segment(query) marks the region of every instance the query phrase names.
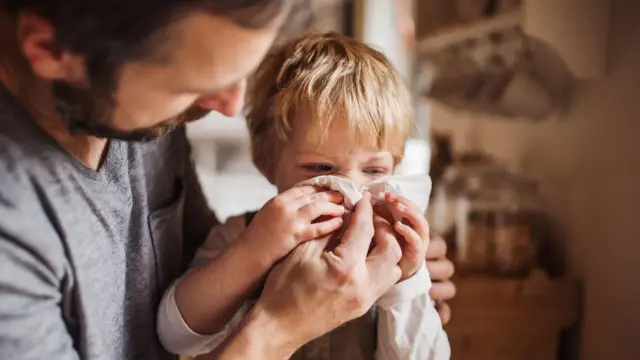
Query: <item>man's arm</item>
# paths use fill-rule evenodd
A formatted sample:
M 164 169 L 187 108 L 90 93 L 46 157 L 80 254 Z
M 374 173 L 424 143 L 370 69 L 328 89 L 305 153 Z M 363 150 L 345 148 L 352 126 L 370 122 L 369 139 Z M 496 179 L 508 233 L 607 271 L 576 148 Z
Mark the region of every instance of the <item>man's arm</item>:
M 38 219 L 38 211 L 22 211 L 0 193 L 0 281 L 0 359 L 24 360 L 35 359 L 69 360 L 80 358 L 74 347 L 72 338 L 64 322 L 61 307 L 63 303 L 61 289 L 64 285 L 64 270 L 63 261 L 56 261 L 56 254 L 60 254 L 57 235 L 44 216 Z
M 256 359 L 283 360 L 289 359 L 301 344 L 297 344 L 295 340 L 290 336 L 291 331 L 281 327 L 283 319 L 273 318 L 267 312 L 263 311 L 259 308 L 255 308 L 250 311 L 234 334 L 218 347 L 213 353 L 196 358 L 196 360 L 233 360 Z

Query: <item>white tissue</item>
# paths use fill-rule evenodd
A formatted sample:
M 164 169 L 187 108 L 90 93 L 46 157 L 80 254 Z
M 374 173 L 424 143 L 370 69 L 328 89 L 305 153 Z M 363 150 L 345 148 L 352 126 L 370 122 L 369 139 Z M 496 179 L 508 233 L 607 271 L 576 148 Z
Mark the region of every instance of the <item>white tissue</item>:
M 311 185 L 324 187 L 342 193 L 345 199 L 344 206 L 350 210 L 362 199 L 362 193 L 366 190 L 370 192 L 372 197 L 372 202 L 374 205 L 385 200 L 385 193 L 400 194 L 412 201 L 424 214 L 427 208 L 431 189 L 431 178 L 427 175 L 397 176 L 390 176 L 375 181 L 359 189 L 356 186 L 350 179 L 343 177 L 331 175 L 325 175 L 306 180 L 296 186 Z

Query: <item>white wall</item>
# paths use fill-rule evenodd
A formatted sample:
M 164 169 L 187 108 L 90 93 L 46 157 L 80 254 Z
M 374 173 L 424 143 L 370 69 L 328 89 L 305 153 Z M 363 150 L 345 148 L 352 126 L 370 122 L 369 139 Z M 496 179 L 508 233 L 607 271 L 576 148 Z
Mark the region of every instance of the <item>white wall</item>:
M 554 121 L 536 124 L 517 121 L 492 120 L 471 118 L 467 115 L 455 115 L 436 106 L 431 121 L 435 130 L 453 132 L 459 148 L 477 146 L 542 179 L 550 210 L 564 226 L 566 233 L 565 244 L 570 271 L 584 279 L 584 314 L 581 342 L 581 358 L 585 360 L 613 360 L 640 359 L 640 281 L 637 277 L 640 273 L 640 69 L 640 1 L 613 0 L 612 9 L 612 24 L 608 55 L 609 71 L 605 78 L 580 82 L 576 85 L 574 103 L 570 112 Z
M 395 0 L 363 0 L 362 31 L 362 41 L 382 51 L 389 59 L 403 77 L 407 78 L 411 75 L 410 70 L 411 65 L 408 52 L 402 40 L 398 23 L 399 19 L 399 1 Z M 409 1 L 407 6 L 411 6 Z

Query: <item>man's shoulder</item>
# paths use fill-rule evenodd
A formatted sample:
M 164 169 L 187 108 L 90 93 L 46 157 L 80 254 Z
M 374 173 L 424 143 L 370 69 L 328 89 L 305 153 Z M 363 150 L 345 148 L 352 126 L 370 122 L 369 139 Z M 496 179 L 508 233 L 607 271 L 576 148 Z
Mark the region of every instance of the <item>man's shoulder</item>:
M 0 193 L 20 195 L 21 191 L 29 188 L 29 184 L 42 178 L 39 172 L 53 167 L 54 163 L 48 157 L 53 146 L 53 140 L 46 135 L 30 117 L 26 111 L 19 107 L 0 87 Z
M 12 257 L 20 258 L 26 264 L 31 267 L 35 267 L 34 263 L 36 257 L 49 269 L 61 270 L 56 265 L 62 253 L 59 239 L 59 235 L 47 212 L 47 206 L 51 206 L 44 199 L 44 188 L 42 176 L 38 176 L 39 172 L 35 168 L 44 166 L 38 166 L 34 155 L 0 136 L 0 192 L 0 251 L 3 258 Z M 25 257 L 27 253 L 38 255 L 35 257 Z
M 39 159 L 38 155 L 31 152 L 18 144 L 13 144 L 4 137 L 0 135 L 0 176 L 0 213 L 4 214 L 0 218 L 0 225 L 6 221 L 9 212 L 13 214 L 20 213 L 26 218 L 34 218 L 37 214 L 42 212 L 42 208 L 34 205 L 38 203 L 47 180 L 47 169 L 49 166 L 46 161 Z
M 15 131 L 6 131 L 6 129 L 0 129 L 0 173 L 0 199 L 13 199 L 18 203 L 22 203 L 21 198 L 37 190 L 37 184 L 46 179 L 46 174 L 51 172 L 53 166 L 53 162 L 46 159 L 46 152 L 43 145 L 29 139 L 25 136 L 16 136 Z
M 50 240 L 56 233 L 47 214 L 45 189 L 53 183 L 56 163 L 51 157 L 52 140 L 47 138 L 35 123 L 27 123 L 30 119 L 24 115 L 18 114 L 10 108 L 2 108 L 0 115 L 0 212 L 0 232 L 4 237 L 8 237 L 17 242 L 25 242 L 25 246 L 39 246 L 43 244 L 30 242 L 38 242 L 46 236 Z
M 38 166 L 36 163 L 36 154 L 33 154 L 25 145 L 16 143 L 11 139 L 7 138 L 4 133 L 0 133 L 0 164 L 0 207 L 9 205 L 16 206 L 24 202 L 22 198 L 34 190 L 34 182 L 38 178 L 33 176 L 33 172 Z

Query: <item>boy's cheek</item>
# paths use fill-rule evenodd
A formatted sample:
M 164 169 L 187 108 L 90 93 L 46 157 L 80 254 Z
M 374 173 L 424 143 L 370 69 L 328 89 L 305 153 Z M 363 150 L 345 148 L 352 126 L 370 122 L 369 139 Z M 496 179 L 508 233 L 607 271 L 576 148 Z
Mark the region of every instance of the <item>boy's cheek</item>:
M 315 175 L 311 175 L 304 171 L 295 169 L 294 170 L 290 170 L 285 173 L 281 174 L 277 178 L 277 183 L 275 184 L 278 189 L 280 193 L 288 190 L 292 188 L 296 185 L 302 182 L 310 179 L 317 176 Z

